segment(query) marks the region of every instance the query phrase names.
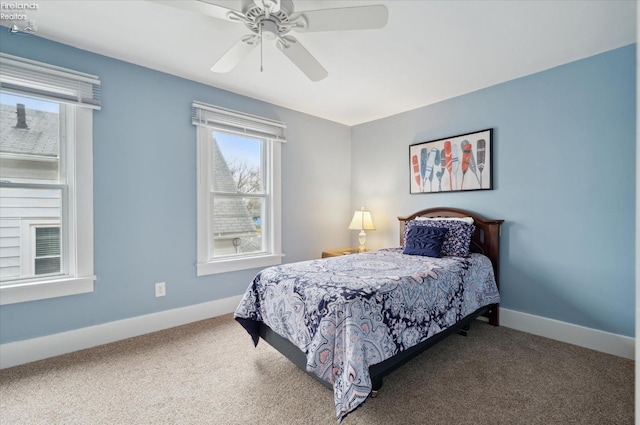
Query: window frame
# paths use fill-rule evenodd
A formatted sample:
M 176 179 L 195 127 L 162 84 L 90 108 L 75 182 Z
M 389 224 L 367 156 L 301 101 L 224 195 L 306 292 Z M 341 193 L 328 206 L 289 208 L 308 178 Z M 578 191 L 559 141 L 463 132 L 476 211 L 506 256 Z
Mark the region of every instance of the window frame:
M 263 135 L 248 134 L 243 131 L 235 131 L 223 122 L 218 125 L 210 120 L 196 123 L 197 129 L 197 249 L 197 276 L 201 276 L 257 268 L 262 268 L 274 265 L 281 264 L 283 255 L 281 251 L 281 145 L 284 140 Z M 213 191 L 213 151 L 213 131 L 252 137 L 264 141 L 261 157 L 265 174 L 265 185 L 264 192 L 268 194 L 265 198 L 265 211 L 262 226 L 269 226 L 270 240 L 265 247 L 267 252 L 263 253 L 232 256 L 213 257 L 212 252 L 211 212 L 211 195 Z M 235 114 L 242 114 L 234 111 Z
M 95 279 L 93 254 L 94 250 L 93 229 L 93 109 L 64 104 L 65 113 L 61 115 L 61 132 L 64 136 L 60 142 L 65 144 L 61 149 L 61 164 L 64 160 L 64 176 L 60 177 L 66 184 L 66 203 L 61 206 L 67 212 L 62 214 L 62 227 L 68 230 L 62 232 L 63 244 L 63 269 L 67 274 L 38 278 L 16 279 L 0 285 L 0 305 L 4 305 L 85 293 L 93 292 Z M 38 98 L 36 95 L 10 90 L 13 94 Z M 14 186 L 25 186 L 18 183 Z

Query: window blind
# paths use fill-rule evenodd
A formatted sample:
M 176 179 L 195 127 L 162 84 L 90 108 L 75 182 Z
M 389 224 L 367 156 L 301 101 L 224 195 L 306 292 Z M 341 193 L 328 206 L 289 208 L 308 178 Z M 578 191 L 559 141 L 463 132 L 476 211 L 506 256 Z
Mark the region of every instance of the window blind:
M 60 226 L 54 227 L 38 227 L 35 229 L 36 233 L 36 257 L 60 255 Z
M 228 132 L 261 138 L 267 138 L 281 142 L 285 142 L 285 132 L 286 126 L 284 123 L 252 115 L 199 102 L 194 101 L 192 105 L 192 123 L 195 125 L 214 128 Z
M 101 85 L 99 77 L 6 54 L 0 52 L 0 88 L 5 91 L 25 95 L 30 94 L 58 102 L 72 104 L 93 109 L 101 109 Z

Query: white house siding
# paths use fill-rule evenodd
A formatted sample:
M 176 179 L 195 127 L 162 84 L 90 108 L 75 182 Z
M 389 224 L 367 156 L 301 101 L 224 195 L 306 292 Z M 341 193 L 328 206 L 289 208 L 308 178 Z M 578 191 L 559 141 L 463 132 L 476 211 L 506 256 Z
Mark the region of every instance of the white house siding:
M 20 249 L 20 219 L 0 219 L 0 279 L 5 279 L 20 276 L 20 266 L 21 262 Z
M 57 181 L 58 177 L 58 158 L 44 157 L 37 157 L 33 155 L 23 158 L 12 158 L 11 155 L 0 151 L 0 179 L 11 181 L 18 179 L 26 181 L 37 182 Z
M 29 227 L 33 224 L 59 222 L 61 213 L 62 198 L 60 189 L 33 189 L 11 188 L 0 188 L 0 195 L 2 202 L 0 206 L 0 276 L 2 280 L 21 276 L 21 265 L 24 258 L 24 246 L 21 242 L 29 231 Z

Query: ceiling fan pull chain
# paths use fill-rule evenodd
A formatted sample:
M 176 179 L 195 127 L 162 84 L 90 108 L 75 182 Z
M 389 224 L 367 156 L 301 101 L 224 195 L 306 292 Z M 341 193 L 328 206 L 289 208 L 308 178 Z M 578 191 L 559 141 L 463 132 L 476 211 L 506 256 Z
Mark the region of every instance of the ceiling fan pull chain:
M 259 25 L 260 39 L 260 71 L 263 72 L 263 47 L 262 28 L 262 20 Z

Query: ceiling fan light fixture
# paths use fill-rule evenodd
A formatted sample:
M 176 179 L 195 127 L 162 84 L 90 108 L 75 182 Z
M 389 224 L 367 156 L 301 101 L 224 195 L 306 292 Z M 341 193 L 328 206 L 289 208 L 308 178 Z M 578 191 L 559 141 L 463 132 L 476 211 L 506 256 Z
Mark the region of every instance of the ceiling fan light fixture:
M 272 20 L 268 19 L 265 19 L 260 23 L 261 27 L 261 34 L 263 39 L 268 40 L 275 40 L 279 35 L 278 24 Z

